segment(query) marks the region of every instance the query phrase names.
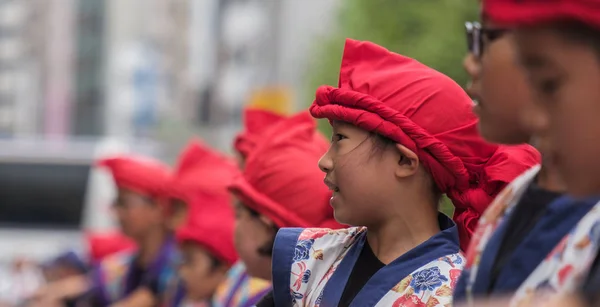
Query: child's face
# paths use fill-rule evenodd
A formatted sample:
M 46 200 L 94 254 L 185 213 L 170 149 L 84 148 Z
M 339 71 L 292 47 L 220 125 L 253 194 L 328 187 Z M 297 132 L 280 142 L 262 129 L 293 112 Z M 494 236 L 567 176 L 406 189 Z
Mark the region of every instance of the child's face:
M 216 262 L 205 249 L 192 242 L 185 242 L 180 246 L 182 257 L 182 262 L 179 268 L 179 275 L 185 284 L 187 297 L 193 301 L 201 301 L 210 299 L 220 284 L 225 279 L 228 268 L 224 264 Z
M 235 230 L 235 247 L 241 259 L 247 267 L 248 274 L 252 276 L 267 280 L 271 280 L 271 257 L 265 253 L 268 251 L 258 252 L 261 250 L 268 249 L 272 244 L 276 233 L 273 223 L 264 217 L 255 215 L 239 201 L 234 201 L 234 208 L 236 217 Z
M 331 204 L 334 210 L 334 215 L 337 221 L 344 224 L 366 226 L 376 219 L 385 215 L 385 205 L 394 194 L 393 190 L 397 189 L 395 173 L 395 167 L 389 167 L 398 165 L 398 157 L 389 149 L 376 150 L 370 133 L 347 123 L 339 122 L 333 122 L 332 142 L 330 148 L 319 161 L 319 167 L 326 175 L 325 181 L 332 191 Z
M 550 146 L 549 151 L 568 188 L 569 192 L 577 196 L 591 195 L 600 193 L 600 180 L 595 178 L 600 171 L 600 159 L 600 123 L 597 119 L 600 115 L 600 65 L 597 54 L 587 46 L 566 40 L 552 29 L 539 27 L 517 30 L 516 37 L 520 60 L 527 74 L 537 108 L 535 132 L 548 137 Z
M 531 104 L 531 98 L 526 83 L 525 75 L 517 63 L 515 46 L 513 45 L 514 37 L 513 33 L 494 24 L 484 20 L 480 36 L 482 40 L 482 49 L 479 57 L 471 53 L 467 55 L 463 63 L 465 69 L 471 78 L 467 91 L 478 104 L 473 108 L 480 120 L 479 125 L 480 131 L 483 137 L 492 142 L 506 144 L 518 144 L 528 142 L 531 135 L 527 122 L 530 118 L 522 115 L 527 106 Z M 525 118 L 525 122 L 520 120 Z
M 126 189 L 119 189 L 117 198 L 115 201 L 113 206 L 121 228 L 124 234 L 133 238 L 139 238 L 144 236 L 156 227 L 160 227 L 162 220 L 162 213 L 160 207 L 155 201 L 150 198 Z
M 170 200 L 169 208 L 169 212 L 167 222 L 167 228 L 172 231 L 176 230 L 184 224 L 187 218 L 188 214 L 188 206 L 184 201 L 176 199 Z

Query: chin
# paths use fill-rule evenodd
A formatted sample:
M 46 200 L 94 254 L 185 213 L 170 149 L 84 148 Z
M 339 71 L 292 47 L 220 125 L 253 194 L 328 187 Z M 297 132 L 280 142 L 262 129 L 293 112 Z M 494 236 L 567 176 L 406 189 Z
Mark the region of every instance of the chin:
M 354 223 L 352 218 L 350 217 L 349 217 L 342 212 L 342 210 L 334 210 L 334 217 L 337 222 L 343 225 L 344 225 L 352 226 L 359 225 Z

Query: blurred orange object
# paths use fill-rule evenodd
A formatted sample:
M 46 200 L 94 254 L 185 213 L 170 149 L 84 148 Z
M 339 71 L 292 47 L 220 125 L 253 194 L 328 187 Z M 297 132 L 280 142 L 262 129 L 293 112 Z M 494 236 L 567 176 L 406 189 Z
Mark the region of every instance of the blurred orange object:
M 292 96 L 289 88 L 281 86 L 266 86 L 268 87 L 258 88 L 251 92 L 247 103 L 248 107 L 272 112 L 277 114 L 284 115 L 290 114 L 292 110 Z
M 136 249 L 136 244 L 129 238 L 117 231 L 107 232 L 98 233 L 88 232 L 86 236 L 89 249 L 90 261 L 93 263 L 97 263 L 106 257 L 117 253 Z

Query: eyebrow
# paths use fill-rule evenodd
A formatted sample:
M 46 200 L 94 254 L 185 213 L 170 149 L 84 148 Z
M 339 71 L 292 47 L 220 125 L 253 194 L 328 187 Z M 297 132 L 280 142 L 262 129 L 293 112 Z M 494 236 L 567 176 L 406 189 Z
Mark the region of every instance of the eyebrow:
M 531 69 L 555 68 L 555 65 L 552 60 L 551 60 L 546 57 L 539 55 L 527 55 L 523 56 L 520 56 L 517 58 L 518 64 L 526 68 Z

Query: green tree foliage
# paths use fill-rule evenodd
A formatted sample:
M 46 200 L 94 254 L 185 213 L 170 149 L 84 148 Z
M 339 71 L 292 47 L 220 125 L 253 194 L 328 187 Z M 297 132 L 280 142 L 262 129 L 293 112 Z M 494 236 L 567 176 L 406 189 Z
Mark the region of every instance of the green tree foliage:
M 412 57 L 446 74 L 460 84 L 466 84 L 467 77 L 461 65 L 466 49 L 464 29 L 464 22 L 476 19 L 478 6 L 475 1 L 465 0 L 341 0 L 341 6 L 333 34 L 315 43 L 315 52 L 307 81 L 309 97 L 314 97 L 314 91 L 320 84 L 336 85 L 345 38 L 371 41 L 401 54 Z M 451 214 L 453 208 L 446 198 L 442 203 L 442 210 L 447 214 Z M 330 127 L 326 122 L 320 121 L 320 128 L 326 135 L 330 135 Z

